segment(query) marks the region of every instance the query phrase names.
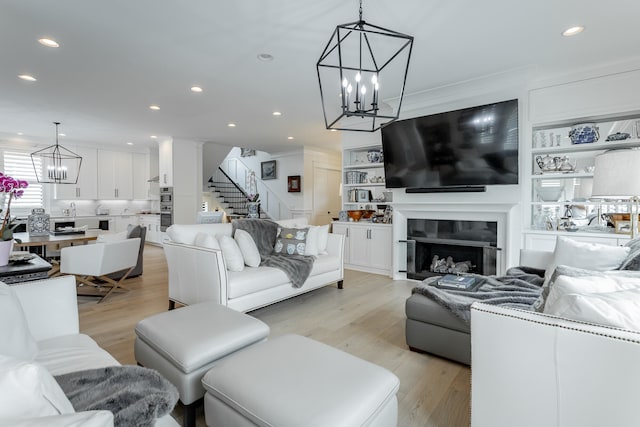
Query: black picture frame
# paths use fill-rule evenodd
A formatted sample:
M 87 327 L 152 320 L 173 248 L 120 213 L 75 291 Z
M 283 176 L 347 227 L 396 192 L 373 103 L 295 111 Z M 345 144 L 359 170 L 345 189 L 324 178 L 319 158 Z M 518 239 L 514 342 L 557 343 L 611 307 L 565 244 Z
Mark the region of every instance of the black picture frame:
M 288 176 L 287 179 L 288 188 L 288 192 L 301 192 L 301 176 L 297 175 L 299 176 Z
M 273 160 L 269 161 L 261 162 L 261 179 L 264 180 L 276 179 L 276 160 Z

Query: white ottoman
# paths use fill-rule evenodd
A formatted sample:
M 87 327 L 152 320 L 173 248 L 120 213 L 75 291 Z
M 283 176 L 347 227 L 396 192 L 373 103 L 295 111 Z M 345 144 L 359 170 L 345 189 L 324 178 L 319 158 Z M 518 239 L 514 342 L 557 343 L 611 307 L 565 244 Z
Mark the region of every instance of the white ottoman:
M 396 395 L 399 385 L 399 379 L 388 370 L 316 341 L 298 335 L 285 335 L 254 346 L 223 360 L 208 371 L 202 380 L 206 393 L 204 398 L 206 423 L 210 426 L 274 426 L 279 427 L 322 426 L 332 427 L 349 426 L 387 426 L 392 427 L 397 425 L 397 402 Z
M 135 329 L 137 335 L 134 348 L 136 361 L 141 365 L 158 371 L 177 387 L 184 410 L 184 426 L 195 426 L 195 409 L 202 401 L 204 391 L 201 381 L 204 374 L 222 358 L 246 347 L 266 339 L 269 333 L 269 327 L 261 321 L 213 302 L 204 302 L 151 316 L 139 322 Z

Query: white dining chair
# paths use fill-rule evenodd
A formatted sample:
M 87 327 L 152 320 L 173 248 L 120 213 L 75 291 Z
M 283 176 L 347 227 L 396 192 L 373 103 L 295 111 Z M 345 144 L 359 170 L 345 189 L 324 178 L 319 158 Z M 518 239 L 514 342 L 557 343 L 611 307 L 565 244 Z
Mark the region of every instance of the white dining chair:
M 99 303 L 116 290 L 129 291 L 122 283 L 137 264 L 138 254 L 140 243 L 140 238 L 132 238 L 124 240 L 86 245 L 66 247 L 61 250 L 60 263 L 60 273 L 74 275 L 79 286 L 78 295 L 101 296 Z M 122 271 L 127 272 L 117 281 L 106 276 L 109 274 Z M 84 284 L 90 288 L 86 292 L 79 290 Z M 110 288 L 105 292 L 101 291 L 104 287 Z M 103 283 L 97 283 L 95 279 L 99 279 Z M 90 292 L 89 290 L 97 289 L 97 292 Z

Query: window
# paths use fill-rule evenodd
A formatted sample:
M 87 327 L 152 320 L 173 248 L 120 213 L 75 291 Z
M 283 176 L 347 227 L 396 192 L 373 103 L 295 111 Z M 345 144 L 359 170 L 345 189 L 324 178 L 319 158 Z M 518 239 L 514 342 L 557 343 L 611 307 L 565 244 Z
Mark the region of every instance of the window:
M 43 207 L 43 189 L 42 184 L 38 183 L 37 180 L 30 154 L 25 152 L 11 151 L 4 151 L 4 169 L 3 173 L 14 178 L 28 181 L 29 185 L 25 190 L 24 194 L 21 198 L 13 200 L 11 205 L 12 211 L 12 216 L 18 213 L 29 213 L 31 209 Z M 41 167 L 40 159 L 36 159 L 36 167 Z

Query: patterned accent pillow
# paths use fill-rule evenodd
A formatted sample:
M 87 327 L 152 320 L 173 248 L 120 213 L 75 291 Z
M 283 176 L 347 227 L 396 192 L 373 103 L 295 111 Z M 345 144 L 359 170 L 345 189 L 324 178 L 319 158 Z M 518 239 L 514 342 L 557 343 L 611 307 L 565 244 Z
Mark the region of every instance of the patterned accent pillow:
M 286 255 L 305 255 L 306 243 L 309 228 L 286 228 L 278 227 L 274 249 L 274 253 Z
M 631 248 L 629 254 L 619 267 L 619 270 L 631 270 L 636 271 L 640 270 L 640 237 L 635 239 L 631 240 L 625 244 L 625 247 Z

